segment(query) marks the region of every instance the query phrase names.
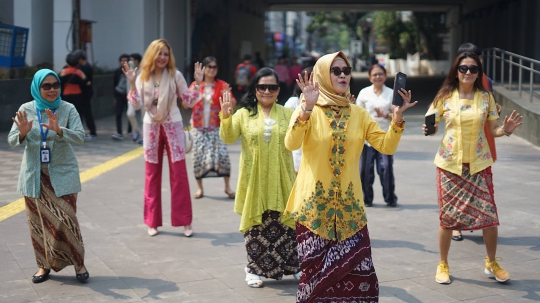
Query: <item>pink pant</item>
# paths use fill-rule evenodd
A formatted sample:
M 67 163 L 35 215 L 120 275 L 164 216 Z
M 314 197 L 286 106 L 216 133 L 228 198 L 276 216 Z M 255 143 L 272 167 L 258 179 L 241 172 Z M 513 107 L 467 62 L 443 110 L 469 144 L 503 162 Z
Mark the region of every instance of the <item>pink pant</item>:
M 144 211 L 144 220 L 146 225 L 152 228 L 162 226 L 161 186 L 162 180 L 162 169 L 164 148 L 167 148 L 170 175 L 171 197 L 171 220 L 172 226 L 183 226 L 190 225 L 192 221 L 192 211 L 191 198 L 185 160 L 172 162 L 170 158 L 170 150 L 167 136 L 162 126 L 160 125 L 158 147 L 158 164 L 146 162 L 145 198 Z

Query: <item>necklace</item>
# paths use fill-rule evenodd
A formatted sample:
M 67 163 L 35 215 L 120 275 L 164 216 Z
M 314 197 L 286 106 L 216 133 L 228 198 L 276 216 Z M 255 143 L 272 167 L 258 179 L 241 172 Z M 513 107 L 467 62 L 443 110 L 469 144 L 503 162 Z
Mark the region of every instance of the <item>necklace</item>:
M 154 86 L 155 88 L 159 88 L 160 86 L 160 81 L 155 81 Z

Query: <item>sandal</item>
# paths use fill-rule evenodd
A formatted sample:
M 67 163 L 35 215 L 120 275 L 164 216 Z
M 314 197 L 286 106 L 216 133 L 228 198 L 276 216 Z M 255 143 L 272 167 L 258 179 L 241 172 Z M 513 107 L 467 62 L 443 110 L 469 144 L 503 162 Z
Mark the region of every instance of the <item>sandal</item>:
M 225 190 L 225 192 L 229 199 L 235 199 L 235 192 L 230 192 L 230 193 Z
M 203 197 L 204 197 L 203 191 L 199 191 L 201 192 L 197 192 L 193 197 L 196 199 L 199 199 Z
M 260 276 L 253 274 L 249 273 L 248 269 L 249 268 L 245 267 L 245 271 L 246 275 L 245 281 L 247 282 L 247 285 L 253 288 L 261 288 L 263 285 L 263 283 L 260 277 Z
M 460 231 L 459 235 L 452 235 L 451 239 L 455 241 L 462 241 L 463 239 L 463 237 L 461 231 Z

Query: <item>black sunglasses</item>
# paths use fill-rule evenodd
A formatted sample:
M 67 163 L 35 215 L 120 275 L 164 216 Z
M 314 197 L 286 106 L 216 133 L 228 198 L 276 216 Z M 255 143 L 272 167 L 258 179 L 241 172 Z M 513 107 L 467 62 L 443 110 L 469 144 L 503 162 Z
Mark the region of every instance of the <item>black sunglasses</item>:
M 206 65 L 206 68 L 209 69 L 216 69 L 219 67 L 216 65 Z
M 458 71 L 461 73 L 466 74 L 468 70 L 471 74 L 475 74 L 479 73 L 479 67 L 475 65 L 470 66 L 462 65 L 460 66 L 458 66 Z
M 259 93 L 263 93 L 266 92 L 267 88 L 270 93 L 274 93 L 278 91 L 279 87 L 279 85 L 275 84 L 258 84 L 256 85 L 256 89 Z
M 350 75 L 352 70 L 352 67 L 345 67 L 342 69 L 338 67 L 332 67 L 331 70 L 336 76 L 340 76 L 342 72 L 346 75 Z
M 53 89 L 51 88 L 58 89 L 60 88 L 60 83 L 58 82 L 56 82 L 52 84 L 48 83 L 46 83 L 41 86 L 42 89 L 47 91 Z

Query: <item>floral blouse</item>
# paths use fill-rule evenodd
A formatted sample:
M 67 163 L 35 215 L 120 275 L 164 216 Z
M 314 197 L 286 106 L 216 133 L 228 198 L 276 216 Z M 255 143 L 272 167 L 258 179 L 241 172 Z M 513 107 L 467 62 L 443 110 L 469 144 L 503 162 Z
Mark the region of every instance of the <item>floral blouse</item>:
M 493 160 L 488 143 L 486 138 L 484 125 L 486 121 L 498 119 L 498 115 L 495 102 L 490 92 L 477 90 L 474 96 L 474 100 L 459 99 L 459 93 L 456 89 L 449 99 L 437 103 L 437 107 L 431 106 L 426 115 L 436 113 L 436 124 L 443 118 L 445 122 L 445 131 L 437 152 L 434 163 L 440 168 L 458 175 L 462 175 L 462 163 L 469 163 L 471 175 L 477 173 L 492 165 Z
M 181 161 L 185 159 L 185 142 L 182 116 L 177 103 L 172 105 L 168 115 L 163 123 L 157 123 L 152 120 L 148 113 L 145 114 L 143 121 L 143 144 L 145 160 L 151 163 L 158 163 L 159 156 L 158 153 L 158 144 L 159 140 L 160 126 L 163 126 L 169 145 L 169 154 L 173 162 Z M 193 89 L 188 89 L 185 79 L 179 71 L 176 71 L 175 80 L 177 97 L 181 98 L 183 102 L 190 106 L 195 102 L 201 98 L 200 92 Z M 142 83 L 137 76 L 136 85 L 136 90 L 131 90 L 128 94 L 127 98 L 130 103 L 137 110 L 143 106 L 141 97 L 142 93 Z M 159 96 L 159 89 L 157 86 L 154 90 L 154 100 L 157 100 Z
M 340 120 L 336 121 L 334 117 L 334 113 L 330 107 L 323 107 L 316 105 L 308 121 L 299 121 L 298 116 L 301 109 L 297 108 L 292 117 L 285 138 L 285 145 L 290 151 L 302 147 L 303 153 L 297 178 L 290 195 L 285 213 L 304 226 L 323 238 L 335 241 L 343 241 L 360 231 L 367 223 L 360 178 L 358 171 L 360 157 L 366 140 L 374 148 L 383 154 L 393 154 L 396 150 L 404 128 L 396 126 L 392 121 L 387 132 L 382 131 L 377 122 L 373 120 L 366 110 L 356 105 L 349 105 L 344 108 Z

